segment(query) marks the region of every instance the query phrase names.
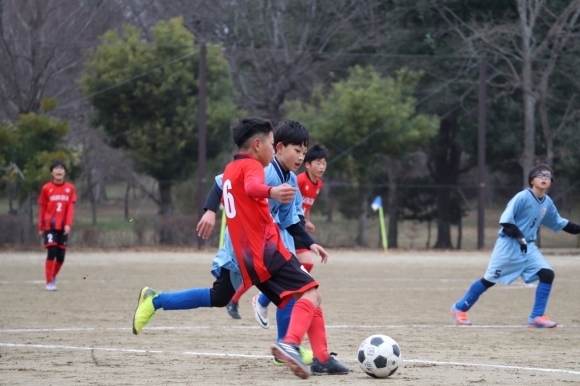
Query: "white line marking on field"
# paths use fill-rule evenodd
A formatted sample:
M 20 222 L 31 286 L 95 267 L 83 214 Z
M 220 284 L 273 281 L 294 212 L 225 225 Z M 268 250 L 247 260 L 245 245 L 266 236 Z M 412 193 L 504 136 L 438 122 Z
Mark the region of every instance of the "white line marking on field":
M 210 353 L 186 351 L 171 351 L 138 349 L 133 349 L 98 347 L 85 347 L 61 345 L 26 344 L 8 343 L 4 343 L 0 342 L 0 347 L 25 348 L 53 349 L 64 350 L 100 351 L 111 352 L 169 354 L 177 354 L 199 356 L 230 357 L 233 358 L 254 358 L 258 359 L 271 358 L 271 355 L 230 354 L 220 353 Z M 416 363 L 456 366 L 483 367 L 501 369 L 508 369 L 532 371 L 542 372 L 563 373 L 576 375 L 580 375 L 580 371 L 560 369 L 540 368 L 509 365 L 480 364 L 476 363 L 436 361 L 413 359 L 404 358 L 402 363 Z M 346 359 L 347 362 L 359 362 L 355 359 Z
M 326 329 L 401 329 L 413 328 L 424 329 L 449 328 L 456 328 L 468 330 L 473 329 L 515 329 L 528 328 L 527 325 L 482 325 L 460 326 L 453 324 L 447 325 L 327 325 Z M 33 328 L 11 329 L 0 329 L 0 333 L 21 333 L 44 332 L 105 331 L 128 331 L 133 330 L 129 327 L 84 328 L 78 328 L 72 327 L 70 328 Z M 145 330 L 156 330 L 160 331 L 171 330 L 230 329 L 245 329 L 262 330 L 261 326 L 231 326 L 222 325 L 218 326 L 170 326 L 146 327 Z M 567 329 L 580 328 L 580 325 L 559 325 L 555 328 L 565 328 Z

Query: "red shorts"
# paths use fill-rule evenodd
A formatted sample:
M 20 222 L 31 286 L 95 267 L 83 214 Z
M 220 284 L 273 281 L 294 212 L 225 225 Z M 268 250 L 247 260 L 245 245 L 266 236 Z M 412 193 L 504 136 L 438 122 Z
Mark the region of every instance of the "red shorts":
M 290 299 L 292 295 L 304 292 L 312 288 L 318 288 L 318 284 L 312 276 L 307 271 L 303 269 L 301 264 L 293 254 L 292 257 L 281 267 L 280 267 L 270 279 L 255 286 L 278 307 L 283 307 Z

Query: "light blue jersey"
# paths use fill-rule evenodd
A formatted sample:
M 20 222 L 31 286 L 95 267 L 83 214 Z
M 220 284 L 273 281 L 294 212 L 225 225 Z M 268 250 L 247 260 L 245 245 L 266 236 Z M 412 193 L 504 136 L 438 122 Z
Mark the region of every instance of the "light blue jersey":
M 532 190 L 528 188 L 515 195 L 508 203 L 498 222 L 514 224 L 520 229 L 528 243 L 527 253 L 521 252 L 519 242 L 515 239 L 505 234 L 502 227 L 498 233 L 498 238 L 495 244 L 487 270 L 484 276 L 486 280 L 495 283 L 500 283 L 508 285 L 520 277 L 527 283 L 539 280 L 536 274 L 541 268 L 552 269 L 535 243 L 540 225 L 544 225 L 555 232 L 562 230 L 569 221 L 560 216 L 550 196 L 544 195 L 541 199 L 536 197 Z
M 296 255 L 294 240 L 286 228 L 300 221 L 299 215 L 303 215 L 302 204 L 302 197 L 299 193 L 296 175 L 290 171 L 284 172 L 275 157 L 270 164 L 264 168 L 265 174 L 265 185 L 274 187 L 286 183 L 297 188 L 297 193 L 291 203 L 283 204 L 276 200 L 272 199 L 268 199 L 270 211 L 279 228 L 283 243 L 290 252 Z M 238 263 L 235 257 L 233 246 L 226 226 L 226 231 L 224 237 L 224 245 L 218 252 L 212 263 L 212 274 L 218 279 L 222 266 L 230 271 L 230 277 L 234 288 L 238 288 L 242 283 L 242 279 Z M 215 179 L 216 184 L 221 187 L 222 185 L 222 175 L 217 175 Z

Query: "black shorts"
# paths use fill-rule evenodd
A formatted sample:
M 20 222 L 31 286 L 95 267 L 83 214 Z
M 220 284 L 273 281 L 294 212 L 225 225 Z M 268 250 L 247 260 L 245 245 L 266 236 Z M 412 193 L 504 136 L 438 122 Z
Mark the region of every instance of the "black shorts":
M 281 266 L 269 280 L 255 285 L 266 297 L 279 307 L 283 306 L 290 298 L 292 295 L 304 292 L 309 289 L 318 287 L 319 286 L 315 279 L 306 271 L 296 257 L 294 255 Z
M 65 250 L 67 245 L 68 235 L 64 235 L 64 231 L 51 230 L 44 232 L 44 248 L 55 247 L 55 246 L 61 249 Z

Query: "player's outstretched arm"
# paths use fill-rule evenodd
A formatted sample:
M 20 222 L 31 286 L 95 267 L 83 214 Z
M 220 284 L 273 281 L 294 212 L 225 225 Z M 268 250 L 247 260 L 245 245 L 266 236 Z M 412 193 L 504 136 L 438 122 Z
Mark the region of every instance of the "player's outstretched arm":
M 327 262 L 329 255 L 324 248 L 317 244 L 313 244 L 310 246 L 310 250 L 314 252 L 315 254 L 320 256 L 321 258 L 321 262 L 325 264 Z

